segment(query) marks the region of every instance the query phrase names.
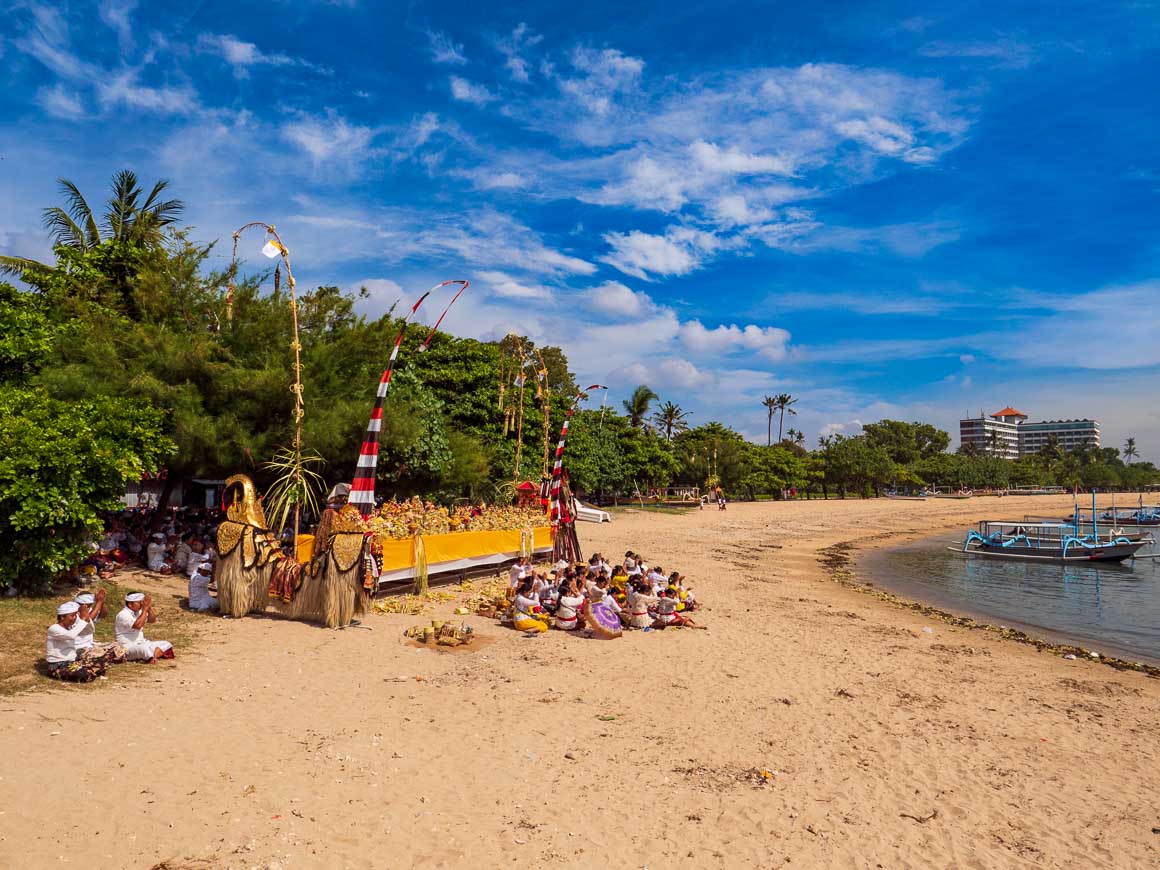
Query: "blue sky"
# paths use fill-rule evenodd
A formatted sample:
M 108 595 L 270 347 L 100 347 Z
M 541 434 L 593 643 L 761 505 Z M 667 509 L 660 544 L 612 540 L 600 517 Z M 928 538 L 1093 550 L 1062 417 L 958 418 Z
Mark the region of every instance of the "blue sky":
M 367 285 L 372 315 L 442 279 L 464 277 L 474 282 L 446 323 L 454 333 L 494 339 L 513 329 L 565 347 L 581 380 L 607 382 L 617 400 L 642 381 L 693 412 L 692 423 L 721 418 L 756 440 L 765 438 L 762 395 L 786 391 L 800 397 L 795 425 L 815 437 L 886 416 L 933 421 L 955 432 L 960 415 L 1014 404 L 1035 418 L 1097 416 L 1108 446 L 1136 436 L 1146 458 L 1160 459 L 1160 313 L 1160 117 L 1157 93 L 1160 8 L 1156 3 L 798 4 L 741 3 L 387 4 L 367 2 L 105 3 L 9 4 L 0 45 L 0 251 L 48 257 L 38 210 L 57 201 L 56 176 L 72 178 L 96 201 L 117 168 L 170 179 L 200 240 L 223 239 L 248 219 L 273 222 L 285 236 L 300 284 Z

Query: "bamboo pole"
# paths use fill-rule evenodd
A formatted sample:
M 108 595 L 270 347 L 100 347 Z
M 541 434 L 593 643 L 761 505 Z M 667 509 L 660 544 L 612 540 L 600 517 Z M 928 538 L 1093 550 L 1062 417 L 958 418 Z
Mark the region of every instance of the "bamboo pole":
M 288 251 L 274 225 L 259 221 L 250 221 L 233 232 L 233 251 L 229 273 L 229 284 L 227 290 L 227 320 L 232 322 L 233 304 L 237 266 L 237 252 L 239 239 L 244 232 L 254 227 L 261 227 L 276 243 L 281 260 L 286 270 L 292 319 L 293 339 L 291 345 L 294 355 L 294 385 L 290 388 L 295 400 L 292 415 L 293 425 L 294 481 L 300 495 L 305 491 L 305 479 L 302 469 L 301 434 L 304 411 L 303 388 L 301 374 L 301 349 L 296 291 L 296 282 L 293 275 Z M 294 510 L 294 524 L 293 535 L 295 557 L 296 559 L 299 539 L 300 502 L 296 500 Z

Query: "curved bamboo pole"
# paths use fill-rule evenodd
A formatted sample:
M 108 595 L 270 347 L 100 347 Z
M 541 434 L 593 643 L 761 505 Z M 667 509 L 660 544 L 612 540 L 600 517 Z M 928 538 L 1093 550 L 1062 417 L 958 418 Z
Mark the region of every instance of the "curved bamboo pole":
M 285 267 L 289 292 L 293 334 L 291 348 L 294 353 L 294 383 L 291 389 L 294 398 L 292 447 L 294 462 L 293 476 L 296 484 L 301 487 L 305 487 L 305 477 L 302 465 L 301 439 L 302 421 L 304 417 L 303 388 L 301 374 L 301 350 L 296 293 L 296 282 L 293 276 L 288 251 L 274 225 L 259 221 L 250 221 L 233 232 L 233 249 L 230 267 L 226 301 L 228 322 L 232 322 L 233 304 L 237 266 L 237 255 L 239 239 L 244 232 L 255 227 L 261 227 L 268 236 L 272 236 L 282 262 Z M 294 510 L 294 548 L 297 555 L 300 513 L 300 506 L 296 502 Z M 275 279 L 276 291 L 278 288 L 278 275 L 276 267 Z

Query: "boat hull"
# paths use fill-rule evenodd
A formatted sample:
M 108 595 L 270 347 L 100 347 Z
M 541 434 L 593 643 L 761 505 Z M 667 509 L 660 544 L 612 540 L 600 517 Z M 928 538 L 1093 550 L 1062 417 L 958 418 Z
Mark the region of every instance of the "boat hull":
M 1133 557 L 1149 541 L 1136 540 L 1123 543 L 1109 544 L 1089 549 L 1077 546 L 1070 548 L 1065 555 L 1061 547 L 1035 547 L 1015 545 L 1007 546 L 980 544 L 974 545 L 961 552 L 973 555 L 982 555 L 990 557 L 1064 563 L 1119 563 Z

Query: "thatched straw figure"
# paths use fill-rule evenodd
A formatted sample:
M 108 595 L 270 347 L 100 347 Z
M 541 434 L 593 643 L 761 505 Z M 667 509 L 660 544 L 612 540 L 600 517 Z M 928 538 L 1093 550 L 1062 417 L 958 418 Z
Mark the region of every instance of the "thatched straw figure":
M 366 611 L 366 596 L 363 590 L 365 543 L 361 518 L 354 506 L 338 511 L 329 511 L 316 542 L 312 564 L 301 566 L 296 587 L 287 592 L 289 601 L 271 594 L 271 581 L 290 557 L 284 556 L 272 534 L 264 528 L 265 520 L 248 476 L 238 475 L 227 481 L 227 488 L 236 483 L 242 487 L 242 498 L 227 507 L 227 518 L 218 528 L 219 564 L 217 574 L 218 592 L 222 613 L 238 618 L 270 609 L 287 618 L 321 622 L 332 628 L 348 626 L 356 616 Z

